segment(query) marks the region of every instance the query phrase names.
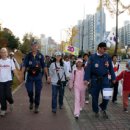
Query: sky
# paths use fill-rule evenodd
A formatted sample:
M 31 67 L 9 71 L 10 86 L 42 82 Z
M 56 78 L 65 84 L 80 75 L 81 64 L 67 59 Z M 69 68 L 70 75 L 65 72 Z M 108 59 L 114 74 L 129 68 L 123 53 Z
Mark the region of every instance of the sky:
M 15 36 L 19 37 L 21 40 L 25 33 L 32 33 L 36 36 L 40 37 L 41 34 L 45 34 L 47 38 L 48 37 L 51 36 L 56 42 L 60 42 L 62 40 L 63 36 L 62 36 L 66 29 L 70 28 L 78 23 L 78 20 L 82 20 L 85 16 L 87 14 L 94 14 L 97 6 L 98 0 L 0 0 L 0 22 L 2 23 L 2 27 L 4 27 L 8 28 L 13 32 Z M 115 19 L 111 17 L 107 10 L 106 13 L 107 17 L 106 22 L 107 28 L 105 29 L 109 30 L 113 27 L 115 26 Z M 124 20 L 130 20 L 130 16 L 129 16 L 125 13 L 120 16 L 119 17 L 119 27 L 124 25 L 123 24 Z M 125 1 L 130 1 L 130 0 L 122 0 Z

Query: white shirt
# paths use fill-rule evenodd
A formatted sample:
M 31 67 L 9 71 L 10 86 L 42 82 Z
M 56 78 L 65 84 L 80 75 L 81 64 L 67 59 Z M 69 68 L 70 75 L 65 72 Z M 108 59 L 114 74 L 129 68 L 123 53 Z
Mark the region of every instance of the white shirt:
M 0 82 L 4 82 L 11 81 L 12 80 L 12 76 L 11 71 L 15 69 L 15 67 L 14 62 L 10 59 L 8 58 L 4 60 L 2 59 L 0 59 Z
M 65 66 L 66 64 L 67 72 L 67 77 L 70 77 L 71 70 L 71 66 L 70 61 L 64 61 Z

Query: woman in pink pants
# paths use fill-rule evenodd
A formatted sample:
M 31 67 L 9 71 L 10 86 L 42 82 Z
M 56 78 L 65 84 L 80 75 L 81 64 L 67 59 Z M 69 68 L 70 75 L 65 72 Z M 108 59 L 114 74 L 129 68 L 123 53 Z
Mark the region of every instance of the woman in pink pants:
M 79 58 L 76 60 L 76 66 L 75 70 L 73 70 L 70 78 L 69 85 L 69 87 L 70 91 L 73 87 L 74 89 L 74 97 L 75 101 L 74 106 L 74 115 L 76 119 L 78 119 L 80 114 L 80 112 L 83 108 L 85 103 L 85 94 L 86 86 L 84 84 L 84 75 L 83 60 Z

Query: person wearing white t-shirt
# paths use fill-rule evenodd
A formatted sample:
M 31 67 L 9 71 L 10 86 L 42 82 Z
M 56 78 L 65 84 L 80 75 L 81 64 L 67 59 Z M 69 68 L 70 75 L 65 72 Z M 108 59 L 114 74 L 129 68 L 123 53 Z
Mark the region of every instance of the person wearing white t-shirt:
M 71 74 L 72 71 L 71 66 L 70 60 L 68 56 L 65 56 L 64 61 L 65 67 L 66 65 L 67 70 L 66 74 L 68 75 L 65 75 L 69 78 Z
M 0 51 L 0 57 L 1 55 L 0 64 L 0 96 L 1 110 L 0 114 L 1 116 L 5 116 L 5 115 L 7 108 L 7 101 L 8 101 L 10 105 L 10 108 L 12 111 L 13 101 L 14 103 L 13 99 L 11 89 L 12 76 L 11 72 L 12 70 L 18 79 L 19 80 L 20 80 L 16 71 L 15 70 L 15 66 L 12 60 L 7 57 L 8 55 L 7 49 L 6 48 L 2 48 Z

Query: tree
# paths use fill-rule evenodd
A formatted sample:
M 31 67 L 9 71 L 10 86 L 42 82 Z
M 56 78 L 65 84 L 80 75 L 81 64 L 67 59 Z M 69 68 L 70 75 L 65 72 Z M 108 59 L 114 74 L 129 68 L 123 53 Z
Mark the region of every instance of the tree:
M 73 46 L 74 44 L 74 39 L 78 32 L 78 30 L 75 26 L 71 28 L 68 28 L 67 32 L 68 38 L 67 39 L 67 43 L 70 43 L 68 44 Z
M 130 15 L 130 3 L 129 5 L 125 5 L 121 0 L 103 0 L 104 7 L 105 5 L 106 7 L 111 14 L 112 15 L 116 14 L 116 43 L 114 51 L 114 54 L 117 54 L 118 46 L 118 16 L 123 13 L 127 10 Z M 102 3 L 102 0 L 100 0 L 100 3 Z
M 3 31 L 0 31 L 0 48 L 3 47 L 7 47 L 13 50 L 16 49 L 18 49 L 20 44 L 19 38 L 16 38 L 10 30 L 6 28 L 5 27 Z
M 35 35 L 34 37 L 32 33 L 26 33 L 23 37 L 23 43 L 21 45 L 20 49 L 22 53 L 27 54 L 30 50 L 31 46 L 31 42 L 35 39 L 36 39 Z

